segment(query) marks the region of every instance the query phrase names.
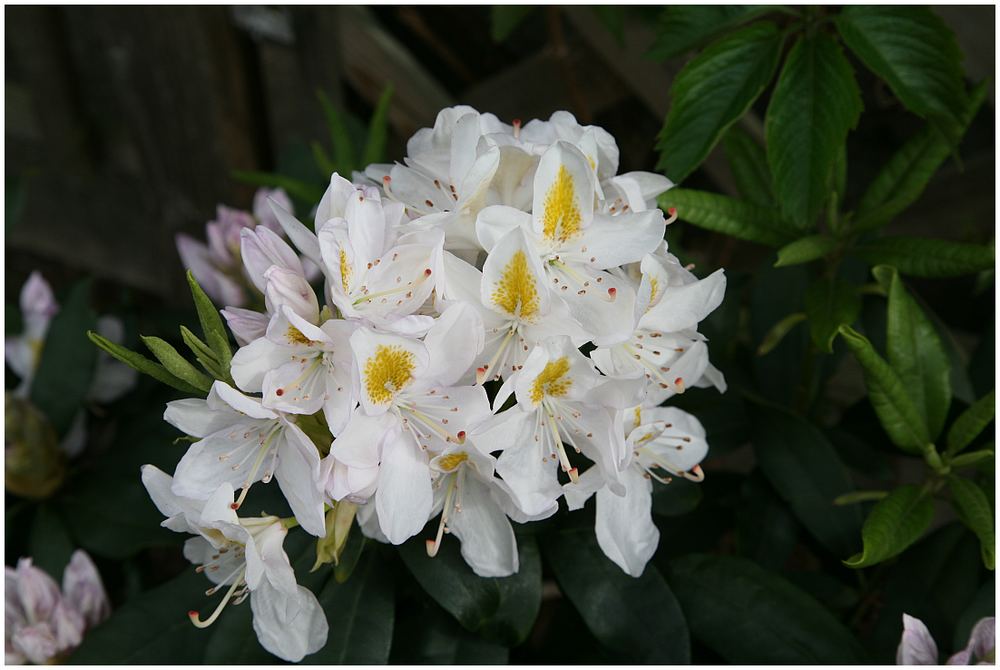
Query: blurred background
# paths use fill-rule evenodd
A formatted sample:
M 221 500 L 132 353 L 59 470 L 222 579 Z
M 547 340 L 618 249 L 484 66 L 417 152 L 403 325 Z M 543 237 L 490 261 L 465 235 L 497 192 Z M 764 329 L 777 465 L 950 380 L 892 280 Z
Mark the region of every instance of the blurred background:
M 65 305 L 70 288 L 89 277 L 92 308 L 123 318 L 126 345 L 138 349 L 138 333 L 177 340 L 177 323 L 197 323 L 174 238 L 182 232 L 201 240 L 218 204 L 249 211 L 258 185 L 249 173 L 277 173 L 322 190 L 329 176 L 317 167 L 316 141 L 336 156 L 327 111 L 335 108 L 353 142 L 363 147 L 370 119 L 391 86 L 383 161 L 401 160 L 407 139 L 445 107 L 463 102 L 505 120 L 543 118 L 562 108 L 614 134 L 621 151 L 621 171 L 656 169 L 655 141 L 668 111 L 672 79 L 691 55 L 659 59 L 654 48 L 661 8 L 525 7 L 496 17 L 491 7 L 18 7 L 5 7 L 6 178 L 5 266 L 6 335 L 21 333 L 18 296 L 31 271 L 39 270 Z M 88 451 L 72 467 L 60 494 L 37 507 L 8 496 L 6 563 L 31 552 L 59 573 L 72 547 L 83 546 L 94 555 L 115 606 L 180 573 L 186 565 L 138 481 L 138 464 L 151 462 L 171 471 L 178 452 L 168 448 L 177 433 L 161 421 L 163 402 L 178 394 L 143 376 L 135 390 L 109 407 L 90 404 Z M 825 579 L 818 565 L 841 578 L 842 565 L 817 550 L 754 468 L 745 407 L 736 392 L 719 397 L 693 393 L 681 399 L 710 429 L 705 501 L 696 513 L 670 520 L 659 554 L 663 559 L 691 551 L 738 551 L 789 579 L 837 612 L 855 610 L 841 583 Z M 724 266 L 730 281 L 726 303 L 707 323 L 715 363 L 737 384 L 750 354 L 773 324 L 798 305 L 793 271 L 773 273 L 774 250 L 680 223 L 667 229 L 671 250 L 702 274 Z M 993 241 L 995 214 L 995 86 L 964 137 L 959 157 L 943 164 L 918 202 L 887 227 L 887 233 L 984 243 Z M 995 291 L 992 273 L 941 280 L 913 279 L 909 284 L 947 328 L 970 379 L 969 397 L 979 397 L 993 386 Z M 847 200 L 856 199 L 887 159 L 924 126 L 874 76 L 851 57 L 866 110 L 848 140 Z M 597 662 L 606 660 L 549 578 L 535 633 L 508 657 L 513 662 Z M 995 7 L 934 7 L 956 33 L 969 82 L 995 78 Z M 830 378 L 831 405 L 820 405 L 817 414 L 853 434 L 884 442 L 864 395 L 859 369 L 845 361 Z M 889 449 L 859 457 L 847 439 L 836 446 L 858 477 L 908 479 Z M 927 617 L 954 620 L 986 578 L 977 571 L 966 591 L 934 581 L 942 600 L 920 596 Z M 738 195 L 721 143 L 683 186 Z M 778 352 L 751 363 L 761 394 L 780 399 L 781 374 L 801 362 Z M 898 615 L 871 626 L 860 613 L 853 625 L 867 630 L 886 659 L 898 641 Z M 397 638 L 418 630 L 431 605 L 418 591 L 406 603 L 413 617 L 397 620 Z M 738 122 L 750 135 L 762 140 L 767 94 Z M 966 532 L 961 550 L 974 556 L 967 574 L 979 570 L 975 541 Z M 862 321 L 884 314 L 884 303 L 866 303 Z M 783 546 L 757 532 L 763 520 L 782 537 Z M 298 214 L 308 219 L 308 199 L 293 193 Z M 576 649 L 553 648 L 551 640 L 579 639 Z M 710 650 L 696 649 L 701 663 L 722 660 Z M 914 581 L 904 569 L 898 582 L 901 594 Z M 17 385 L 7 368 L 6 388 Z

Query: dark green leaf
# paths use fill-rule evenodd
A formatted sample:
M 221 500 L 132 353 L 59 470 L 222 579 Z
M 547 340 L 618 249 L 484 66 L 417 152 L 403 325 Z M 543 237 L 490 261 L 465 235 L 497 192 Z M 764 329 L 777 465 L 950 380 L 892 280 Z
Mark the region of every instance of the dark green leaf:
M 819 430 L 804 419 L 778 408 L 758 405 L 754 414 L 753 444 L 759 467 L 777 492 L 791 507 L 793 512 L 813 536 L 834 553 L 847 555 L 857 547 L 857 536 L 862 520 L 858 507 L 840 507 L 833 505 L 836 498 L 852 490 L 853 486 L 847 471 L 836 451 Z
M 306 657 L 305 662 L 312 664 L 384 664 L 388 662 L 394 623 L 394 600 L 391 573 L 377 551 L 369 551 L 358 566 L 351 578 L 342 584 L 331 578 L 317 595 L 326 613 L 329 625 L 329 637 L 326 645 L 316 654 Z
M 764 356 L 778 346 L 783 339 L 794 326 L 806 320 L 806 314 L 803 312 L 796 312 L 789 315 L 778 322 L 770 329 L 756 350 L 756 356 Z
M 982 560 L 987 569 L 994 570 L 995 566 L 995 540 L 993 511 L 988 498 L 981 488 L 971 481 L 967 479 L 953 475 L 948 478 L 948 483 L 952 496 L 952 501 L 961 518 L 977 536 L 980 541 Z
M 504 578 L 485 578 L 477 576 L 461 557 L 458 540 L 446 538 L 435 557 L 427 557 L 425 537 L 432 536 L 436 529 L 428 527 L 425 533 L 400 546 L 400 555 L 407 567 L 426 592 L 469 631 L 478 631 L 488 638 L 514 645 L 523 641 L 530 631 L 541 603 L 541 567 L 537 546 L 531 536 L 518 537 L 518 547 L 520 568 L 517 574 Z
M 151 336 L 141 336 L 142 341 L 166 369 L 170 373 L 197 388 L 203 393 L 207 394 L 212 385 L 212 379 L 200 372 L 189 362 L 180 355 L 173 346 L 160 338 Z
M 684 479 L 676 478 L 668 485 L 654 484 L 652 503 L 652 509 L 654 513 L 664 516 L 678 516 L 688 513 L 697 507 L 702 498 L 702 491 L 699 485 Z
M 895 94 L 910 111 L 926 119 L 954 145 L 960 137 L 964 114 L 968 101 L 961 64 L 962 53 L 950 28 L 927 7 L 879 6 L 856 6 L 846 7 L 836 20 L 839 32 L 850 49 L 876 74 L 888 83 Z
M 214 353 L 206 344 L 185 326 L 181 325 L 180 330 L 182 338 L 185 343 L 195 356 L 200 365 L 215 379 L 224 379 L 225 377 L 219 368 L 219 364 Z
M 855 230 L 864 231 L 876 228 L 886 223 L 917 200 L 933 175 L 951 152 L 950 144 L 936 131 L 929 126 L 908 141 L 897 153 L 893 155 L 869 186 L 858 206 L 858 215 L 854 225 Z M 970 107 L 965 113 L 963 133 L 987 96 L 989 90 L 988 81 L 976 87 L 971 96 Z
M 930 446 L 929 434 L 923 417 L 908 395 L 902 381 L 889 365 L 874 349 L 868 339 L 847 326 L 842 326 L 838 331 L 862 366 L 870 401 L 884 429 L 894 444 L 909 453 L 923 455 Z
M 980 619 L 995 615 L 995 580 L 991 578 L 987 583 L 983 584 L 972 602 L 962 614 L 956 625 L 953 640 L 953 649 L 963 649 L 967 643 L 973 627 Z
M 212 636 L 205 648 L 205 654 L 201 663 L 215 665 L 272 665 L 281 663 L 280 659 L 265 650 L 259 642 L 252 624 L 252 612 L 249 601 L 239 606 L 228 606 L 221 617 L 205 632 Z
M 947 455 L 953 455 L 959 453 L 966 447 L 994 420 L 995 412 L 995 392 L 992 391 L 972 405 L 959 416 L 952 425 L 947 434 Z
M 675 206 L 679 218 L 696 226 L 742 239 L 771 246 L 782 246 L 789 241 L 791 236 L 788 231 L 777 224 L 774 210 L 725 196 L 704 191 L 678 188 L 673 188 L 660 196 L 659 203 L 662 208 L 667 209 Z
M 60 515 L 54 506 L 44 503 L 39 506 L 32 525 L 29 538 L 29 554 L 32 558 L 34 565 L 46 571 L 52 578 L 61 583 L 63 571 L 68 563 L 75 548 L 73 541 Z
M 235 179 L 253 185 L 284 189 L 290 195 L 298 198 L 306 202 L 318 203 L 323 194 L 323 189 L 313 184 L 279 174 L 254 171 L 235 170 L 231 173 Z
M 142 373 L 146 374 L 163 383 L 183 392 L 193 394 L 200 394 L 199 389 L 193 386 L 171 374 L 161 365 L 136 352 L 127 349 L 107 339 L 92 331 L 88 331 L 87 335 L 92 342 L 115 358 Z
M 502 665 L 508 663 L 508 651 L 506 647 L 484 640 L 479 636 L 464 629 L 449 615 L 430 601 L 415 603 L 413 607 L 405 610 L 396 624 L 389 663 L 394 665 L 405 664 L 464 665 Z
M 805 263 L 824 257 L 838 246 L 838 242 L 833 238 L 823 235 L 811 235 L 786 245 L 778 250 L 775 267 L 781 267 Z
M 219 371 L 225 375 L 224 381 L 232 382 L 229 372 L 232 356 L 228 335 L 219 312 L 205 293 L 198 283 L 192 272 L 188 270 L 187 277 L 198 314 L 205 341 L 211 349 L 218 364 Z
M 204 576 L 188 569 L 178 577 L 131 600 L 116 610 L 109 619 L 87 633 L 82 644 L 69 661 L 74 664 L 161 664 L 167 659 L 173 664 L 197 664 L 202 662 L 205 650 L 212 636 L 212 631 L 199 629 L 191 624 L 186 613 L 206 601 L 204 592 L 209 584 Z
M 337 171 L 337 168 L 320 143 L 316 141 L 312 141 L 310 146 L 317 169 L 323 174 L 331 174 Z
M 920 538 L 930 525 L 934 512 L 932 500 L 920 487 L 913 485 L 905 485 L 896 489 L 873 507 L 862 529 L 863 551 L 844 561 L 849 567 L 856 568 L 868 567 L 896 556 Z
M 652 59 L 663 60 L 677 56 L 702 45 L 731 29 L 771 11 L 772 7 L 709 5 L 679 5 L 665 8 L 661 14 L 656 33 L 656 39 L 648 54 Z
M 774 24 L 765 21 L 751 25 L 716 42 L 687 64 L 674 80 L 671 90 L 672 103 L 657 145 L 661 155 L 658 167 L 677 183 L 684 180 L 705 158 L 731 124 L 741 117 L 760 94 L 773 76 L 784 37 Z
M 861 244 L 854 248 L 853 254 L 872 265 L 881 264 L 896 267 L 902 274 L 920 277 L 937 278 L 952 277 L 975 273 L 993 267 L 995 256 L 994 247 L 982 245 L 912 237 L 885 237 Z
M 832 169 L 846 140 L 848 131 L 856 126 L 862 107 L 860 96 L 851 67 L 833 37 L 825 33 L 818 32 L 801 38 L 788 56 L 769 104 L 765 121 L 767 151 L 775 192 L 785 214 L 801 229 L 810 229 L 815 225 L 817 216 L 830 195 Z
M 734 124 L 725 134 L 723 140 L 725 150 L 738 191 L 743 198 L 755 204 L 763 206 L 774 206 L 774 199 L 770 173 L 767 163 L 767 156 L 762 146 L 746 131 Z
M 694 635 L 731 664 L 789 664 L 800 665 L 865 663 L 865 651 L 851 632 L 817 601 L 776 574 L 764 570 L 749 560 L 732 557 L 693 554 L 673 560 L 670 565 L 670 581 L 677 593 Z
M 677 664 L 690 662 L 690 643 L 687 625 L 676 599 L 658 570 L 650 563 L 639 578 L 630 577 L 606 557 L 598 545 L 592 528 L 566 529 L 552 533 L 543 539 L 546 558 L 555 575 L 561 589 L 581 615 L 590 630 L 601 643 L 622 655 L 624 661 L 640 663 Z
M 933 325 L 904 286 L 897 272 L 892 267 L 878 266 L 872 271 L 888 294 L 887 331 L 886 347 L 889 363 L 902 382 L 905 390 L 923 417 L 927 426 L 930 439 L 935 440 L 942 430 L 951 401 L 950 368 L 948 357 Z
M 30 388 L 30 400 L 49 420 L 60 436 L 64 436 L 69 429 L 76 414 L 82 407 L 93 381 L 97 351 L 87 342 L 86 333 L 96 327 L 96 316 L 89 304 L 90 282 L 86 281 L 74 286 L 67 299 L 49 325 L 38 366 Z
M 775 493 L 758 468 L 741 484 L 737 515 L 737 542 L 739 555 L 754 561 L 758 565 L 772 571 L 781 571 L 798 544 L 799 525 L 792 515 L 788 504 Z
M 390 81 L 385 87 L 379 98 L 368 126 L 367 139 L 363 154 L 361 167 L 384 161 L 388 129 L 388 113 L 394 90 L 393 86 Z
M 816 347 L 827 353 L 832 353 L 832 344 L 840 325 L 851 325 L 858 317 L 861 310 L 862 302 L 856 286 L 848 282 L 837 279 L 831 280 L 817 280 L 810 284 L 805 294 L 805 307 L 809 322 L 811 336 Z
M 506 40 L 514 29 L 529 15 L 537 8 L 531 5 L 494 5 L 492 11 L 491 35 L 494 41 L 498 43 Z
M 367 540 L 361 533 L 359 529 L 355 529 L 350 534 L 340 557 L 339 561 L 334 567 L 334 578 L 339 583 L 344 583 L 348 580 L 356 567 L 366 544 L 368 544 Z
M 321 105 L 328 128 L 334 156 L 334 161 L 338 169 L 346 174 L 352 169 L 359 167 L 355 154 L 355 147 L 343 113 L 334 106 L 324 91 L 317 90 L 316 95 Z M 318 201 L 319 197 L 314 200 Z

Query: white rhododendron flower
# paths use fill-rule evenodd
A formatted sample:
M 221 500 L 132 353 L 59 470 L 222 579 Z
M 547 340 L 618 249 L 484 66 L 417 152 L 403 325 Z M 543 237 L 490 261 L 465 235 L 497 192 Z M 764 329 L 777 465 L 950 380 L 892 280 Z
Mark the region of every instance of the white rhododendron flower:
M 699 325 L 722 302 L 726 281 L 722 269 L 700 279 L 668 252 L 663 234 L 677 212 L 664 216 L 655 199 L 673 184 L 659 174 L 619 171 L 619 151 L 614 138 L 600 127 L 581 125 L 566 111 L 524 124 L 458 105 L 440 112 L 433 127 L 420 130 L 407 142 L 407 156 L 394 165 L 371 165 L 350 180 L 334 173 L 309 225 L 297 219 L 281 194 L 257 194 L 254 217 L 221 212 L 205 250 L 186 244 L 185 259 L 219 305 L 239 348 L 205 397 L 169 402 L 164 418 L 192 439 L 172 477 L 147 466 L 142 479 L 173 530 L 195 534 L 184 553 L 226 593 L 212 616 L 191 618 L 200 627 L 217 619 L 226 603 L 251 598 L 255 629 L 264 647 L 287 660 L 298 660 L 326 643 L 326 618 L 314 596 L 297 584 L 281 546 L 286 533 L 298 526 L 320 538 L 316 567 L 336 558 L 353 519 L 367 538 L 398 545 L 420 535 L 432 559 L 451 541 L 474 572 L 485 577 L 507 577 L 520 569 L 516 526 L 554 515 L 563 497 L 572 511 L 596 497 L 596 538 L 609 559 L 629 575 L 640 576 L 660 541 L 650 511 L 654 485 L 679 477 L 700 481 L 708 444 L 697 418 L 661 403 L 695 386 L 726 390 L 723 375 L 709 363 L 708 342 Z M 267 487 L 272 477 L 294 516 L 238 517 L 255 482 Z

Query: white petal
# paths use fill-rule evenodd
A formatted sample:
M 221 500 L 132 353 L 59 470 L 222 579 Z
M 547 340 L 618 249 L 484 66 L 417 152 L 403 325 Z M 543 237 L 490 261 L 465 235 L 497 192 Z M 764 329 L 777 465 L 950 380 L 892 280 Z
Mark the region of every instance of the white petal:
M 569 510 L 574 511 L 583 508 L 587 501 L 595 492 L 606 485 L 600 468 L 592 466 L 580 475 L 576 483 L 570 482 L 563 485 L 564 496 Z
M 202 509 L 192 500 L 179 497 L 172 490 L 173 478 L 152 465 L 143 465 L 141 469 L 141 480 L 154 504 L 162 514 L 169 518 L 161 525 L 177 532 L 197 532 L 189 522 L 188 518 L 197 519 Z
M 284 437 L 278 446 L 277 463 L 275 477 L 297 520 L 306 531 L 318 537 L 325 536 L 324 507 L 324 494 L 319 483 L 319 473 L 320 459 L 318 451 L 309 438 L 295 424 L 285 424 Z
M 62 586 L 64 600 L 83 617 L 88 627 L 93 627 L 108 617 L 111 611 L 110 604 L 98 571 L 89 556 L 82 550 L 77 549 L 73 554 L 63 573 Z
M 265 226 L 259 226 L 255 229 L 245 228 L 241 230 L 241 257 L 250 280 L 259 291 L 263 292 L 266 284 L 264 274 L 272 265 L 276 265 L 299 274 L 304 274 L 302 263 L 291 247 L 274 232 Z
M 650 480 L 646 479 L 638 468 L 630 468 L 622 475 L 626 485 L 625 496 L 617 496 L 605 487 L 597 491 L 597 509 L 595 527 L 598 542 L 605 554 L 631 577 L 640 577 L 646 565 L 655 552 L 659 541 L 659 531 L 653 523 L 651 513 L 652 495 L 652 485 Z
M 232 425 L 240 420 L 240 415 L 236 412 L 227 407 L 223 409 L 209 407 L 206 400 L 198 398 L 193 398 L 168 402 L 163 419 L 187 435 L 202 438 Z
M 557 465 L 534 439 L 534 414 L 512 409 L 504 412 L 505 417 L 483 432 L 474 434 L 473 439 L 482 450 L 491 452 L 503 449 L 497 463 L 497 472 L 507 484 L 518 508 L 525 514 L 531 516 L 543 514 L 551 510 L 553 503 L 561 494 L 556 472 Z
M 640 261 L 647 254 L 653 252 L 663 239 L 666 225 L 662 213 L 658 208 L 639 213 L 626 214 L 615 216 L 598 215 L 590 226 L 561 249 L 560 256 L 568 262 L 585 263 L 599 269 L 605 269 Z
M 896 661 L 897 665 L 938 665 L 938 650 L 935 642 L 926 626 L 921 620 L 904 613 L 902 618 L 904 630 L 897 650 Z
M 388 439 L 384 445 L 377 492 L 375 498 L 380 527 L 391 543 L 398 545 L 420 532 L 428 520 L 432 506 L 431 474 L 425 453 L 421 451 L 409 434 L 401 434 L 397 432 L 394 439 Z
M 276 589 L 265 581 L 261 586 L 251 594 L 251 606 L 253 613 L 253 627 L 262 646 L 268 651 L 286 661 L 299 662 L 306 656 L 322 649 L 326 644 L 328 633 L 328 624 L 324 613 L 315 596 L 306 588 L 299 586 L 295 595 L 289 595 Z
M 345 428 L 333 443 L 330 454 L 338 461 L 351 467 L 364 468 L 370 468 L 377 467 L 381 457 L 382 444 L 387 432 L 395 422 L 394 416 L 384 414 L 372 417 L 368 416 L 361 412 L 355 412 Z
M 371 415 L 385 412 L 396 395 L 412 385 L 414 381 L 424 377 L 428 368 L 429 356 L 423 343 L 411 339 L 390 335 L 380 334 L 367 328 L 359 328 L 350 338 L 360 382 L 360 401 L 365 412 Z M 387 384 L 393 384 L 392 389 Z
M 450 511 L 447 526 L 461 542 L 461 554 L 475 573 L 483 577 L 505 577 L 518 572 L 518 556 L 515 535 L 508 519 L 492 497 L 488 486 L 474 475 L 466 475 L 461 485 L 460 497 L 461 507 Z
M 212 393 L 236 411 L 255 419 L 276 419 L 278 415 L 262 406 L 259 399 L 246 396 L 222 381 L 215 381 L 212 387 L 209 398 L 211 404 Z
M 531 323 L 539 321 L 549 310 L 549 294 L 545 272 L 537 254 L 532 249 L 523 229 L 517 228 L 509 232 L 499 239 L 489 254 L 483 266 L 480 298 L 483 304 L 509 318 L 515 318 Z
M 552 243 L 573 238 L 590 225 L 593 217 L 595 189 L 593 172 L 586 156 L 576 147 L 565 142 L 556 142 L 545 151 L 540 160 L 534 178 L 534 191 L 532 209 L 532 231 L 538 236 Z
M 319 245 L 315 234 L 300 222 L 275 199 L 270 198 L 269 203 L 274 214 L 289 239 L 302 254 L 318 265 L 322 265 L 322 260 L 319 251 Z
M 484 342 L 484 332 L 482 320 L 473 308 L 463 303 L 457 303 L 447 307 L 423 339 L 429 356 L 428 371 L 436 383 L 445 386 L 449 386 L 457 382 L 469 369 L 478 354 L 482 351 Z
M 502 205 L 497 205 L 484 208 L 479 213 L 476 220 L 476 232 L 479 242 L 486 251 L 491 251 L 501 238 L 512 230 L 519 228 L 530 231 L 531 223 L 531 216 L 527 213 L 514 208 Z
M 293 352 L 287 347 L 278 345 L 265 337 L 261 337 L 240 348 L 233 357 L 231 367 L 231 374 L 238 387 L 247 392 L 257 392 L 261 391 L 265 374 L 288 361 Z
M 670 333 L 694 327 L 710 313 L 720 305 L 725 294 L 726 282 L 724 270 L 720 269 L 704 279 L 691 284 L 667 287 L 658 302 L 644 314 L 639 324 L 642 328 Z
M 327 380 L 327 368 L 322 362 L 322 354 L 315 354 L 287 362 L 265 374 L 262 384 L 263 396 L 262 400 L 265 407 L 279 411 L 296 414 L 312 415 L 323 407 L 326 398 Z
M 188 498 L 205 500 L 225 482 L 236 489 L 259 481 L 271 466 L 275 437 L 264 447 L 274 423 L 261 421 L 244 421 L 209 436 L 193 444 L 184 455 L 177 465 L 172 487 L 173 494 Z
M 230 330 L 239 344 L 243 346 L 264 335 L 269 319 L 267 315 L 251 310 L 228 306 L 220 312 L 225 319 Z

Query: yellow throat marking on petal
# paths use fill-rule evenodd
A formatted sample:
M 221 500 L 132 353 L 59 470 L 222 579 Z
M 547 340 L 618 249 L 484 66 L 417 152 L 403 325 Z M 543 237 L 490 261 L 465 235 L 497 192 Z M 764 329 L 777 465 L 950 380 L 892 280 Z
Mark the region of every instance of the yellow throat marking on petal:
M 649 301 L 650 307 L 655 302 L 658 294 L 659 288 L 659 280 L 655 277 L 650 277 L 650 296 Z
M 634 411 L 634 415 L 635 427 L 641 426 L 641 406 L 636 406 Z
M 288 329 L 286 332 L 286 338 L 290 345 L 301 345 L 305 346 L 317 344 L 316 341 L 311 340 L 303 333 L 293 325 L 289 325 Z
M 501 309 L 512 316 L 526 320 L 531 320 L 538 313 L 539 301 L 538 291 L 533 276 L 530 271 L 527 256 L 522 250 L 517 250 L 502 271 L 500 279 L 493 292 L 492 299 Z
M 352 274 L 352 269 L 347 257 L 345 250 L 341 249 L 339 253 L 339 262 L 342 288 L 345 293 L 349 293 L 349 284 Z
M 546 195 L 542 218 L 543 236 L 550 241 L 556 241 L 565 242 L 579 233 L 582 219 L 581 213 L 576 201 L 576 190 L 573 178 L 564 165 L 560 165 L 556 178 Z
M 452 472 L 468 459 L 468 454 L 463 451 L 442 456 L 438 462 L 438 467 L 445 472 Z
M 375 354 L 368 359 L 364 369 L 366 390 L 372 403 L 377 404 L 382 404 L 390 402 L 396 393 L 408 384 L 412 379 L 412 375 L 415 364 L 413 353 L 398 346 L 379 345 L 375 350 Z
M 570 367 L 569 359 L 565 356 L 558 359 L 548 362 L 542 371 L 536 378 L 531 388 L 531 399 L 534 404 L 538 404 L 545 397 L 560 397 L 565 396 L 572 384 L 572 380 L 566 377 Z

